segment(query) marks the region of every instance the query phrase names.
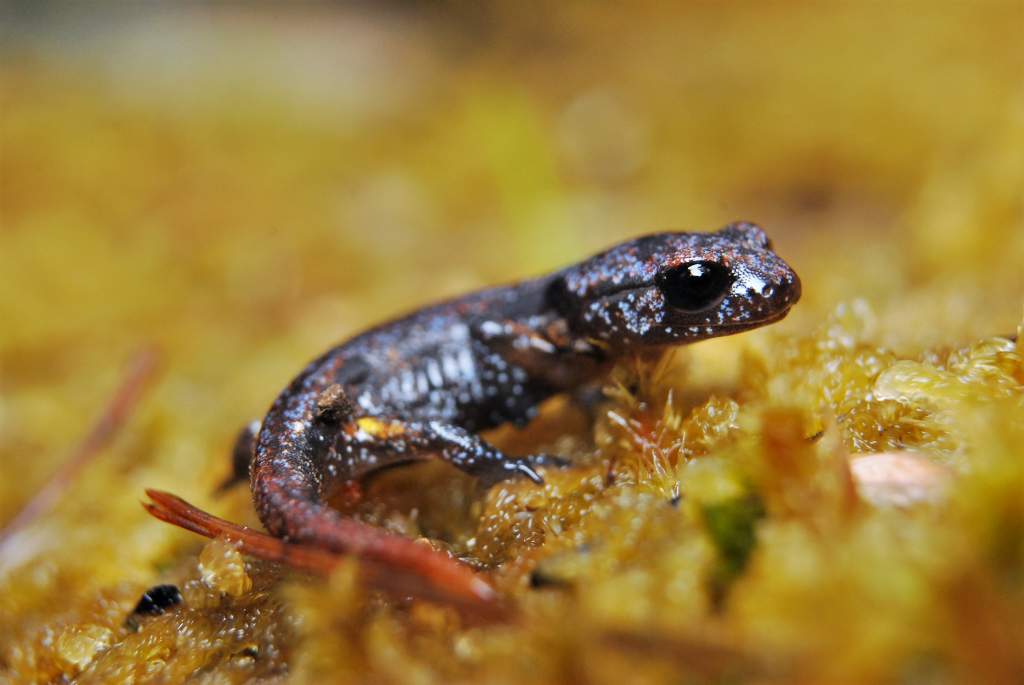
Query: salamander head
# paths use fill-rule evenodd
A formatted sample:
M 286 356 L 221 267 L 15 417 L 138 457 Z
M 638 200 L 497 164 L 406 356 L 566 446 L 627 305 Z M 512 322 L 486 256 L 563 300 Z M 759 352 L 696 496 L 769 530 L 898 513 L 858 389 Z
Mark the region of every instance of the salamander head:
M 782 319 L 802 294 L 798 275 L 774 252 L 764 231 L 752 223 L 734 223 L 714 233 L 662 233 L 630 240 L 560 272 L 548 290 L 552 305 L 564 316 L 574 334 L 602 342 L 614 348 L 654 345 L 684 344 L 754 328 Z

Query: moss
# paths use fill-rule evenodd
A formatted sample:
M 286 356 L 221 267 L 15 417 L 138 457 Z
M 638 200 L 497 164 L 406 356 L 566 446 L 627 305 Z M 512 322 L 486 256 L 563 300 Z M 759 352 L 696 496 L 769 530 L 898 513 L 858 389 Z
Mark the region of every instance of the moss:
M 742 574 L 756 545 L 756 524 L 765 514 L 764 508 L 758 497 L 749 495 L 718 503 L 703 505 L 702 514 L 708 534 L 718 554 L 718 561 L 709 578 L 710 590 L 712 603 L 718 607 L 722 606 L 731 583 Z
M 163 371 L 115 440 L 0 557 L 0 680 L 14 682 L 651 682 L 1019 682 L 1024 679 L 1024 422 L 1024 271 L 1024 114 L 1019 91 L 1019 9 L 1008 4 L 710 4 L 688 7 L 639 2 L 627 13 L 600 4 L 566 3 L 542 17 L 498 2 L 477 13 L 452 4 L 375 15 L 351 8 L 279 14 L 266 11 L 153 19 L 152 29 L 196 37 L 194 61 L 180 59 L 176 41 L 151 42 L 141 24 L 106 22 L 102 49 L 26 31 L 3 55 L 0 135 L 0 520 L 9 521 L 86 432 L 136 349 L 157 344 Z M 392 472 L 368 484 L 363 500 L 337 503 L 344 511 L 407 536 L 427 536 L 480 570 L 515 607 L 514 621 L 477 623 L 447 606 L 368 592 L 353 561 L 325 580 L 253 560 L 150 519 L 137 503 L 146 486 L 171 490 L 234 522 L 259 525 L 244 487 L 217 496 L 237 428 L 260 413 L 305 360 L 376 321 L 477 286 L 537 274 L 646 229 L 715 227 L 737 217 L 759 220 L 804 281 L 804 298 L 788 319 L 764 330 L 696 345 L 666 356 L 622 359 L 599 398 L 551 401 L 532 425 L 488 436 L 510 452 L 551 451 L 571 458 L 572 468 L 547 473 L 544 487 L 512 481 L 486 491 L 442 465 Z M 145 590 L 161 583 L 178 586 L 184 601 L 161 615 L 128 617 Z M 77 45 L 73 60 L 46 45 Z

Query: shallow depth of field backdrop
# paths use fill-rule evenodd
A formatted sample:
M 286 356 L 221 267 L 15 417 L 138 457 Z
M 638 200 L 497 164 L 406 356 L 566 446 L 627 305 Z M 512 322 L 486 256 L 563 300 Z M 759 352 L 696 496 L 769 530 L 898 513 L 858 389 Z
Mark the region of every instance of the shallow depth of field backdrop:
M 87 433 L 140 349 L 157 349 L 159 370 L 130 420 L 45 512 L 17 534 L 0 555 L 0 682 L 447 682 L 1021 682 L 1024 677 L 1024 368 L 1014 335 L 1024 310 L 1024 2 L 557 3 L 357 3 L 308 7 L 6 3 L 0 13 L 0 524 L 11 520 Z M 580 462 L 542 489 L 519 482 L 484 494 L 445 468 L 394 476 L 355 514 L 410 535 L 429 535 L 490 567 L 490 577 L 522 610 L 514 624 L 473 626 L 441 607 L 368 598 L 347 566 L 325 582 L 265 564 L 240 565 L 234 551 L 150 519 L 138 504 L 146 486 L 171 490 L 230 520 L 257 525 L 245 487 L 214 497 L 238 426 L 258 415 L 307 360 L 366 326 L 445 296 L 554 269 L 628 236 L 660 229 L 711 230 L 737 218 L 759 221 L 803 279 L 805 297 L 787 320 L 766 330 L 688 348 L 659 370 L 627 362 L 595 418 L 556 403 L 535 428 L 493 438 L 512 450 L 553 449 Z M 941 472 L 946 491 L 911 506 L 871 503 L 844 480 L 851 453 L 913 452 Z M 142 590 L 159 582 L 179 584 L 186 605 L 164 616 L 124 624 Z

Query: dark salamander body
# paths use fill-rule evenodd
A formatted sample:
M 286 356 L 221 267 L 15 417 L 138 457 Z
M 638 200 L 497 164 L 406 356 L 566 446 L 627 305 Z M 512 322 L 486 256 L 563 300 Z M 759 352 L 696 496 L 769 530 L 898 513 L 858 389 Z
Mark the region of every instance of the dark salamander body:
M 550 275 L 514 285 L 485 290 L 429 307 L 361 334 L 316 359 L 281 393 L 267 414 L 255 439 L 239 440 L 241 457 L 252 457 L 249 469 L 254 502 L 267 531 L 286 540 L 391 563 L 396 559 L 394 536 L 342 516 L 324 502 L 338 486 L 381 468 L 427 458 L 441 458 L 489 484 L 518 474 L 541 483 L 536 467 L 553 461 L 548 456 L 508 457 L 478 437 L 476 432 L 506 423 L 523 424 L 533 418 L 541 401 L 599 378 L 618 357 L 632 350 L 684 344 L 750 329 L 781 319 L 800 296 L 800 282 L 793 270 L 773 252 L 764 231 L 753 225 L 739 222 L 712 234 L 664 233 L 635 239 Z

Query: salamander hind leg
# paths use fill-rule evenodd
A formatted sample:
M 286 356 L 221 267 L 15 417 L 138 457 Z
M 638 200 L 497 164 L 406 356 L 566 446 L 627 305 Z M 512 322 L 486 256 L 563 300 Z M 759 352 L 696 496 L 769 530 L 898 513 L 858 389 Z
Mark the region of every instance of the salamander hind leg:
M 256 443 L 252 464 L 252 487 L 255 504 L 261 520 L 270 533 L 287 541 L 311 545 L 334 552 L 353 554 L 397 568 L 409 570 L 448 590 L 483 598 L 493 597 L 493 591 L 462 564 L 426 546 L 341 515 L 324 501 L 338 481 L 356 480 L 380 468 L 437 456 L 491 484 L 519 474 L 541 481 L 530 459 L 511 459 L 464 429 L 437 422 L 410 422 L 354 415 L 354 406 L 337 384 L 323 389 L 313 386 L 285 395 L 268 413 Z
M 259 420 L 253 420 L 239 431 L 231 453 L 232 473 L 217 486 L 216 493 L 222 493 L 240 483 L 250 481 L 250 466 L 255 447 L 257 437 L 261 424 Z

